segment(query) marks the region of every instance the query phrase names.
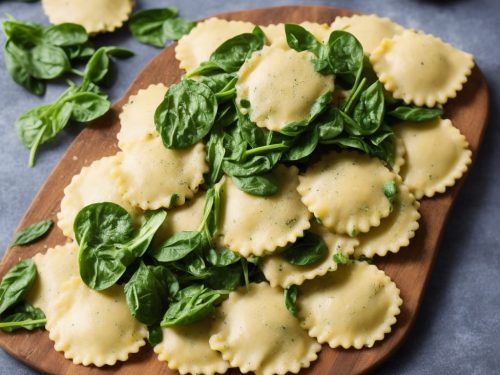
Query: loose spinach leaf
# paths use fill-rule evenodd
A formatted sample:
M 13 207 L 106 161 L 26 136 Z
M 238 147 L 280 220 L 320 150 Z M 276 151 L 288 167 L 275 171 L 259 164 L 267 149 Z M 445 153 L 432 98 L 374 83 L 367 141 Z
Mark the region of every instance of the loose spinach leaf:
M 225 155 L 226 150 L 225 150 L 223 141 L 224 141 L 222 134 L 217 132 L 212 132 L 210 136 L 209 140 L 206 145 L 206 155 L 207 163 L 209 166 L 209 172 L 205 176 L 205 181 L 208 186 L 212 186 L 218 182 L 222 177 L 222 165 Z
M 176 233 L 169 238 L 161 245 L 151 251 L 151 255 L 157 260 L 161 262 L 173 262 L 182 259 L 190 253 L 198 249 L 201 249 L 204 245 L 204 240 L 201 232 L 191 231 L 184 231 Z
M 298 308 L 297 310 L 296 302 L 298 294 L 298 289 L 296 285 L 293 285 L 288 288 L 284 290 L 284 292 L 285 304 L 288 310 L 294 317 L 298 317 Z
M 275 194 L 279 190 L 275 177 L 270 173 L 262 175 L 256 175 L 245 177 L 239 177 L 233 176 L 232 180 L 237 187 L 241 190 L 252 195 L 261 196 L 270 196 Z
M 299 266 L 306 266 L 320 262 L 326 255 L 328 249 L 322 237 L 310 232 L 306 232 L 303 237 L 298 239 L 295 243 L 289 246 L 282 254 L 285 260 L 291 264 Z
M 285 24 L 285 33 L 287 41 L 289 47 L 299 52 L 308 50 L 318 57 L 321 55 L 323 46 L 311 33 L 301 26 L 296 24 Z
M 210 248 L 206 255 L 207 260 L 215 267 L 225 267 L 233 264 L 239 261 L 242 258 L 238 254 L 228 249 L 217 250 Z
M 10 247 L 21 245 L 25 245 L 30 243 L 38 239 L 46 234 L 49 230 L 53 224 L 52 220 L 48 219 L 33 224 L 26 227 L 16 234 L 13 240 L 10 245 Z
M 28 51 L 27 56 L 28 59 L 26 63 L 30 70 L 30 75 L 38 79 L 51 79 L 56 78 L 62 75 L 66 72 L 70 70 L 71 66 L 69 59 L 63 49 L 59 47 L 46 44 L 39 44 Z
M 176 18 L 170 18 L 165 21 L 163 25 L 163 32 L 164 38 L 172 40 L 179 40 L 183 36 L 187 34 L 196 26 L 197 22 L 193 21 L 187 20 L 178 17 Z
M 428 121 L 438 118 L 443 115 L 443 110 L 440 108 L 422 108 L 411 106 L 399 106 L 394 109 L 388 112 L 387 111 L 387 115 L 403 121 L 421 122 Z
M 7 272 L 0 283 L 0 316 L 8 309 L 21 301 L 34 283 L 37 273 L 36 265 L 32 259 L 25 259 L 27 260 L 20 261 Z
M 376 132 L 382 124 L 385 108 L 383 91 L 382 90 L 382 86 L 379 81 L 376 81 L 363 92 L 360 97 L 359 100 L 354 108 L 353 118 L 359 126 L 356 128 L 347 127 L 346 129 L 352 135 L 370 135 Z
M 129 21 L 129 28 L 134 38 L 138 40 L 139 42 L 152 45 L 161 48 L 165 45 L 167 38 L 164 32 L 164 23 L 168 20 L 178 16 L 178 12 L 176 8 L 170 8 L 148 9 L 139 11 L 132 16 Z
M 88 35 L 84 27 L 78 24 L 70 23 L 64 23 L 56 25 L 44 29 L 41 35 L 42 41 L 48 44 L 55 46 L 65 47 L 68 46 L 80 45 L 85 44 L 88 40 Z
M 218 106 L 216 98 L 213 92 L 205 84 L 188 79 L 186 79 L 177 84 L 171 86 L 167 92 L 164 99 L 155 111 L 155 125 L 157 130 L 160 134 L 164 145 L 168 148 L 184 148 L 192 146 L 203 138 L 209 132 L 213 125 L 216 117 Z
M 35 78 L 31 75 L 26 63 L 28 58 L 26 53 L 18 47 L 9 39 L 4 46 L 4 55 L 6 67 L 9 74 L 15 82 L 24 87 L 25 89 L 34 94 L 40 96 L 45 93 L 45 82 Z
M 197 291 L 193 295 L 189 295 L 170 305 L 163 318 L 160 325 L 163 327 L 168 327 L 193 323 L 202 319 L 212 314 L 215 308 L 214 304 L 221 296 L 220 292 L 203 287 Z
M 17 305 L 13 308 L 8 310 L 6 316 L 3 317 L 0 323 L 0 329 L 9 333 L 19 329 L 33 330 L 37 328 L 45 327 L 46 319 L 45 315 L 41 309 L 35 307 L 30 304 L 24 302 Z
M 396 196 L 397 192 L 397 188 L 396 183 L 392 180 L 385 182 L 383 188 L 384 194 L 392 205 Z
M 359 79 L 363 68 L 364 52 L 361 43 L 350 33 L 345 31 L 337 30 L 331 33 L 328 42 L 328 62 L 332 73 L 344 79 L 350 83 L 353 83 Z
M 101 95 L 90 92 L 79 92 L 66 100 L 70 100 L 73 106 L 71 115 L 71 119 L 78 122 L 88 122 L 100 117 L 109 111 L 110 105 L 109 100 Z
M 178 291 L 179 285 L 174 275 L 166 268 L 162 266 L 147 266 L 141 262 L 140 266 L 129 281 L 125 285 L 124 290 L 127 304 L 131 313 L 136 319 L 145 324 L 150 326 L 159 324 L 167 308 L 170 295 L 174 295 Z
M 153 347 L 159 344 L 163 341 L 163 334 L 161 326 L 157 325 L 152 325 L 154 326 L 148 326 L 148 341 Z
M 138 258 L 142 257 L 148 248 L 156 232 L 163 223 L 167 215 L 167 212 L 161 209 L 154 211 L 146 212 L 145 216 L 145 220 L 139 229 L 139 230 L 130 241 L 126 242 L 122 247 L 127 250 L 133 258 Z
M 90 246 L 109 245 L 120 243 L 125 243 L 131 239 L 133 234 L 134 228 L 132 217 L 124 208 L 117 204 L 110 202 L 89 204 L 79 211 L 75 219 L 73 227 L 76 241 L 80 244 L 84 241 Z

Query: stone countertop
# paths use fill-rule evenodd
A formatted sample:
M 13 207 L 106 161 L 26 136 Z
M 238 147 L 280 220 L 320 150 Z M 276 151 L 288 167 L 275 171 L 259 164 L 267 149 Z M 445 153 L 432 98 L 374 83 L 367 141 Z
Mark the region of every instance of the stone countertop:
M 439 253 L 415 325 L 399 350 L 375 372 L 382 374 L 497 374 L 500 367 L 500 232 L 499 228 L 500 174 L 495 172 L 500 162 L 500 98 L 500 54 L 498 46 L 500 31 L 500 3 L 496 0 L 383 0 L 373 1 L 351 0 L 325 1 L 318 0 L 313 4 L 343 7 L 389 17 L 406 27 L 420 29 L 437 36 L 459 48 L 474 54 L 477 63 L 486 77 L 490 89 L 491 101 L 490 120 L 478 158 L 470 173 L 448 221 Z M 79 131 L 79 127 L 69 127 L 53 142 L 39 150 L 36 168 L 27 168 L 28 151 L 20 144 L 15 134 L 14 123 L 20 113 L 33 106 L 53 101 L 63 89 L 64 84 L 50 84 L 44 98 L 35 97 L 14 83 L 8 75 L 2 57 L 0 61 L 0 160 L 0 249 L 6 249 L 17 224 L 47 176 Z M 176 6 L 184 18 L 196 19 L 221 12 L 261 7 L 300 4 L 307 1 L 263 0 L 243 0 L 230 2 L 221 0 L 169 0 L 160 2 L 139 0 L 137 8 Z M 96 38 L 97 44 L 116 45 L 134 50 L 137 54 L 134 58 L 118 62 L 116 72 L 117 80 L 108 91 L 112 100 L 119 98 L 145 63 L 158 53 L 157 49 L 134 42 L 126 28 L 115 33 Z M 48 23 L 39 3 L 25 3 L 13 1 L 1 1 L 0 14 L 11 14 L 16 18 L 44 23 Z M 0 350 L 0 375 L 31 374 L 36 373 Z M 6 41 L 1 34 L 0 43 Z

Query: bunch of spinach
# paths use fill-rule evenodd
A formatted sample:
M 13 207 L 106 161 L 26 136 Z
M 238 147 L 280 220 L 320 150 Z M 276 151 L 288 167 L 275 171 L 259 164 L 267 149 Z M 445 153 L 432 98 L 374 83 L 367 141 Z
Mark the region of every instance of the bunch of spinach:
M 34 166 L 35 158 L 39 146 L 52 140 L 67 125 L 70 120 L 83 123 L 91 121 L 105 114 L 109 109 L 110 103 L 106 95 L 102 92 L 97 84 L 101 83 L 109 70 L 110 56 L 115 56 L 120 58 L 132 56 L 131 51 L 114 47 L 101 47 L 92 56 L 86 66 L 81 84 L 77 86 L 71 83 L 69 88 L 53 103 L 34 107 L 20 115 L 16 121 L 16 128 L 18 136 L 24 146 L 30 149 L 29 166 Z
M 34 283 L 37 273 L 36 265 L 32 259 L 28 259 L 19 262 L 7 272 L 0 283 L 0 316 L 2 316 L 0 323 L 0 329 L 6 332 L 11 332 L 18 329 L 24 329 L 31 330 L 44 326 L 46 322 L 45 315 L 40 309 L 36 308 L 24 301 L 24 298 Z
M 81 25 L 67 23 L 51 26 L 44 26 L 40 24 L 18 20 L 11 17 L 2 23 L 4 33 L 7 39 L 4 48 L 4 56 L 7 70 L 15 82 L 37 95 L 43 95 L 46 87 L 46 81 L 59 77 L 67 73 L 81 75 L 82 73 L 74 68 L 74 64 L 91 57 L 95 51 L 88 39 L 88 34 Z
M 178 40 L 184 35 L 190 32 L 193 27 L 196 26 L 196 22 L 183 19 L 179 17 L 177 8 L 172 7 L 167 8 L 149 9 L 136 12 L 129 20 L 129 28 L 134 38 L 142 43 L 152 45 L 159 48 L 164 47 L 167 40 Z

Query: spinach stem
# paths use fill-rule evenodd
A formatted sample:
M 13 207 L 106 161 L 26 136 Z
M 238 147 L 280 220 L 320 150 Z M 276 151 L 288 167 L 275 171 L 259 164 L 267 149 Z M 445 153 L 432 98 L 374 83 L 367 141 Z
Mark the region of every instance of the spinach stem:
M 40 131 L 30 149 L 30 153 L 28 165 L 30 168 L 34 166 L 35 162 L 35 156 L 39 145 L 40 145 L 44 132 L 45 128 L 41 131 Z
M 264 153 L 268 151 L 275 150 L 284 150 L 288 148 L 288 146 L 283 143 L 279 143 L 275 144 L 272 144 L 258 147 L 247 150 L 243 153 L 243 158 L 253 155 Z
M 36 320 L 26 320 L 14 322 L 0 322 L 0 328 L 1 328 L 22 327 L 26 325 L 30 325 L 45 324 L 47 321 L 47 319 L 38 319 Z
M 85 74 L 81 71 L 77 69 L 73 68 L 69 71 L 72 73 L 81 77 L 85 76 L 83 75 Z
M 360 83 L 358 87 L 353 90 L 355 90 L 349 97 L 344 107 L 344 112 L 348 114 L 349 114 L 352 108 L 355 104 L 363 89 L 366 83 L 366 78 L 363 78 Z

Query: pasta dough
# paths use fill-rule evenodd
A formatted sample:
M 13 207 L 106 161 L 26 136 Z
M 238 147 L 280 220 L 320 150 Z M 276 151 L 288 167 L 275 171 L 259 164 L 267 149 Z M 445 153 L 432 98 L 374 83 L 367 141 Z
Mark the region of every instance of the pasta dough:
M 328 273 L 324 276 L 306 282 L 299 287 L 299 297 L 297 301 L 297 305 L 302 326 L 308 330 L 310 336 L 317 338 L 320 343 L 328 343 L 330 347 L 335 348 L 341 346 L 346 349 L 353 347 L 360 350 L 363 346 L 372 347 L 375 341 L 383 339 L 386 333 L 391 332 L 391 327 L 396 321 L 396 317 L 400 312 L 399 308 L 402 303 L 399 290 L 386 274 L 375 266 L 362 262 L 356 262 L 340 266 L 337 271 Z
M 338 253 L 348 256 L 352 254 L 359 241 L 348 237 L 332 233 L 322 226 L 317 224 L 313 224 L 310 230 L 314 233 L 321 236 L 327 245 L 328 251 L 324 258 L 321 262 L 307 266 L 295 266 L 286 261 L 282 255 L 278 254 L 269 256 L 262 258 L 262 271 L 272 287 L 279 286 L 287 288 L 293 285 L 300 285 L 305 281 L 320 276 L 337 269 L 337 264 L 332 257 Z
M 278 182 L 279 190 L 274 195 L 266 197 L 253 196 L 238 189 L 230 179 L 227 180 L 222 200 L 221 219 L 221 231 L 223 236 L 222 240 L 224 244 L 234 251 L 239 253 L 245 257 L 252 255 L 260 256 L 292 242 L 302 235 L 310 226 L 309 220 L 310 214 L 300 200 L 300 197 L 296 190 L 298 183 L 298 170 L 295 166 L 289 168 L 279 165 L 273 172 Z
M 395 149 L 394 164 L 392 167 L 393 172 L 399 174 L 402 167 L 405 163 L 405 154 L 406 152 L 403 141 L 399 138 L 395 136 Z
M 151 139 L 134 143 L 125 151 L 117 154 L 117 161 L 111 173 L 116 180 L 123 198 L 132 204 L 145 210 L 163 207 L 167 208 L 175 204 L 182 205 L 186 198 L 191 198 L 197 190 L 199 185 L 203 182 L 203 173 L 207 171 L 204 147 L 201 142 L 189 148 L 183 149 L 169 149 L 165 148 L 160 137 Z
M 33 257 L 37 270 L 37 277 L 34 284 L 27 295 L 26 300 L 33 305 L 41 309 L 46 315 L 50 315 L 51 310 L 55 299 L 59 296 L 61 288 L 65 281 L 75 276 L 79 276 L 78 260 L 79 246 L 74 242 L 69 242 L 65 244 L 49 248 L 45 254 L 39 253 Z
M 48 315 L 46 327 L 49 332 L 49 337 L 54 342 L 55 350 L 63 352 L 66 359 L 70 359 L 76 364 L 103 366 L 115 364 L 118 360 L 123 361 L 127 360 L 129 354 L 138 352 L 140 347 L 146 345 L 144 340 L 148 335 L 147 328 L 132 317 L 126 303 L 123 286 L 115 285 L 103 291 L 98 292 L 88 288 L 78 277 L 73 277 L 66 282 L 61 289 L 60 295 L 53 306 L 52 313 Z
M 316 72 L 313 65 L 310 61 L 312 55 L 309 51 L 298 52 L 294 50 L 284 50 L 280 48 L 266 46 L 261 50 L 253 53 L 252 57 L 243 64 L 238 73 L 239 77 L 236 85 L 237 95 L 237 103 L 244 114 L 249 113 L 251 119 L 257 126 L 266 128 L 277 132 L 290 123 L 307 119 L 313 104 L 317 98 L 329 91 L 333 91 L 333 76 L 325 76 Z M 244 108 L 241 104 L 242 99 L 250 102 L 251 108 Z
M 146 89 L 139 90 L 137 94 L 130 97 L 127 104 L 123 108 L 120 118 L 121 128 L 117 135 L 119 148 L 123 150 L 132 143 L 138 141 L 152 138 L 158 134 L 155 127 L 154 120 L 154 116 L 156 109 L 162 101 L 167 91 L 167 87 L 162 84 L 149 85 Z
M 210 18 L 197 24 L 197 26 L 191 30 L 191 32 L 180 39 L 175 50 L 177 59 L 180 67 L 188 72 L 198 67 L 202 62 L 207 61 L 212 53 L 225 41 L 237 35 L 244 33 L 248 33 L 252 31 L 255 25 L 249 22 L 235 21 L 228 21 L 216 18 Z
M 456 93 L 461 90 L 469 75 L 474 64 L 472 55 L 461 51 L 433 36 L 408 30 L 390 39 L 385 39 L 372 54 L 370 58 L 373 67 L 385 89 L 391 92 L 396 99 L 403 99 L 407 104 L 414 103 L 419 106 L 425 105 L 431 107 L 439 103 L 444 104 L 450 98 L 456 97 Z
M 51 23 L 58 24 L 69 22 L 79 24 L 83 26 L 89 34 L 94 34 L 104 32 L 110 32 L 120 28 L 130 15 L 134 4 L 133 0 L 108 0 L 104 1 L 100 0 L 42 0 L 42 6 Z
M 375 15 L 355 15 L 348 17 L 336 17 L 331 26 L 331 30 L 344 30 L 354 35 L 360 42 L 363 47 L 365 54 L 371 54 L 374 49 L 378 46 L 383 39 L 390 38 L 403 32 L 404 28 L 387 18 L 382 18 Z
M 274 47 L 278 47 L 284 49 L 289 49 L 288 43 L 286 38 L 285 29 L 285 24 L 281 23 L 279 24 L 272 24 L 267 26 L 263 26 L 262 29 L 267 39 L 267 44 Z M 323 42 L 327 41 L 329 36 L 329 27 L 325 24 L 321 24 L 309 22 L 304 22 L 299 24 L 312 34 L 318 41 Z
M 422 123 L 404 123 L 397 125 L 394 129 L 397 136 L 402 139 L 406 149 L 406 164 L 402 167 L 401 172 L 404 182 L 410 189 L 418 200 L 424 196 L 431 197 L 436 193 L 443 193 L 447 187 L 453 186 L 456 180 L 462 177 L 471 162 L 471 152 L 468 148 L 468 144 L 465 138 L 458 129 L 453 126 L 449 119 L 437 119 Z
M 418 210 L 420 205 L 405 185 L 398 183 L 397 188 L 397 193 L 393 205 L 393 209 L 390 215 L 381 221 L 381 225 L 372 229 L 367 233 L 363 233 L 358 236 L 359 244 L 354 253 L 355 257 L 359 257 L 363 255 L 367 257 L 373 257 L 374 255 L 385 256 L 389 251 L 394 253 L 398 252 L 401 247 L 408 246 L 411 238 L 415 237 L 415 232 L 419 227 L 418 221 L 420 217 Z
M 391 209 L 390 202 L 384 194 L 384 183 L 396 180 L 396 175 L 388 170 L 379 159 L 373 158 L 363 154 L 349 151 L 350 152 L 330 152 L 319 161 L 308 168 L 303 176 L 299 176 L 300 183 L 298 187 L 298 191 L 302 197 L 302 201 L 315 216 L 320 219 L 323 225 L 337 233 L 354 236 L 359 232 L 366 232 L 372 227 L 380 225 L 380 219 L 388 216 Z
M 321 351 L 321 346 L 307 335 L 306 331 L 301 328 L 298 321 L 287 311 L 283 299 L 283 293 L 280 289 L 271 287 L 265 283 L 251 284 L 247 288 L 242 287 L 230 293 L 229 298 L 223 302 L 218 312 L 219 317 L 215 322 L 209 342 L 211 348 L 221 352 L 224 359 L 228 361 L 232 367 L 237 367 L 244 373 L 252 371 L 259 375 L 284 374 L 288 372 L 297 373 L 300 369 L 309 367 L 311 362 L 317 359 L 317 352 Z
M 71 182 L 64 190 L 64 196 L 61 202 L 61 209 L 57 216 L 57 224 L 65 236 L 74 238 L 73 223 L 76 216 L 81 209 L 90 204 L 102 202 L 110 202 L 118 204 L 124 208 L 137 220 L 140 216 L 141 211 L 131 206 L 127 201 L 123 199 L 119 191 L 117 184 L 111 175 L 111 170 L 117 161 L 117 155 L 106 157 L 95 161 L 87 167 L 83 167 L 80 172 L 72 178 Z
M 211 375 L 215 373 L 223 374 L 229 369 L 229 363 L 223 359 L 220 353 L 210 348 L 209 343 L 211 320 L 212 319 L 208 318 L 192 324 L 162 329 L 163 335 L 163 341 L 154 347 L 154 350 L 158 355 L 159 360 L 166 361 L 170 369 L 177 370 L 182 374 L 200 374 Z

